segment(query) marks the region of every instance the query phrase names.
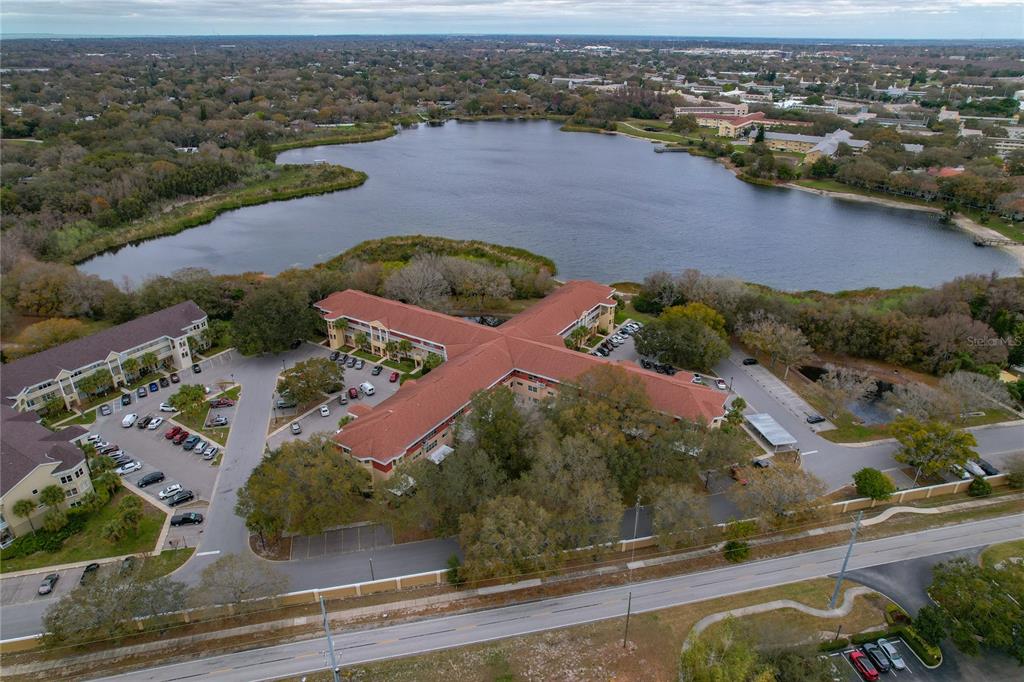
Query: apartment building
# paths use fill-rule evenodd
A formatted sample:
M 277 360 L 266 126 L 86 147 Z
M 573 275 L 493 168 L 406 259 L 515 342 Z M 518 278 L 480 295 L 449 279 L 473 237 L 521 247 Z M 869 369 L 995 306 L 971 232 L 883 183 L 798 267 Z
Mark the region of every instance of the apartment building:
M 124 364 L 131 358 L 140 363 L 143 357 L 152 352 L 159 364 L 179 369 L 189 366 L 194 362 L 188 339 L 200 340 L 208 328 L 207 314 L 190 300 L 168 308 L 104 330 L 98 333 L 7 363 L 0 374 L 0 388 L 9 405 L 20 411 L 39 409 L 54 399 L 61 399 L 69 410 L 87 398 L 81 387 L 82 380 L 97 372 L 109 372 L 115 386 L 130 383 Z
M 353 344 L 355 333 L 368 329 L 376 333 L 375 350 L 388 340 L 406 339 L 413 343 L 418 358 L 430 352 L 443 356 L 445 363 L 420 379 L 405 382 L 396 393 L 373 408 L 357 405 L 349 410 L 356 418 L 333 437 L 339 448 L 380 480 L 389 478 L 400 463 L 426 457 L 439 462 L 453 444 L 455 423 L 466 413 L 474 393 L 501 385 L 511 389 L 523 402 L 536 402 L 557 394 L 562 383 L 571 382 L 585 372 L 610 361 L 566 348 L 565 339 L 580 327 L 595 332 L 608 332 L 614 324 L 615 301 L 613 288 L 587 281 L 570 281 L 538 303 L 495 328 L 355 291 L 337 292 L 316 304 L 332 332 L 329 338 L 332 349 Z M 640 380 L 656 409 L 673 417 L 715 423 L 724 415 L 726 394 L 692 383 L 692 374 L 680 373 L 671 377 L 646 371 L 631 363 L 615 363 Z

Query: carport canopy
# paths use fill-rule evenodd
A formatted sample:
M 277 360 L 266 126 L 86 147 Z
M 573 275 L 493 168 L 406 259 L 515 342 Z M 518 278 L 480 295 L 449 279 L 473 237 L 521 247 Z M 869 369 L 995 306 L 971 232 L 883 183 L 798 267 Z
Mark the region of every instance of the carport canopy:
M 769 445 L 776 451 L 792 449 L 797 445 L 797 440 L 776 421 L 771 415 L 760 413 L 746 415 L 746 420 Z

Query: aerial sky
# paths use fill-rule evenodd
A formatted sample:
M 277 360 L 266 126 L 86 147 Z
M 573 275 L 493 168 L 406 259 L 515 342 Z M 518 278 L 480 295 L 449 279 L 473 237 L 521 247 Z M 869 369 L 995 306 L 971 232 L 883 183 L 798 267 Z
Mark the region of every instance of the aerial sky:
M 4 0 L 0 9 L 0 30 L 3 34 L 120 35 L 362 34 L 461 33 L 579 34 L 898 39 L 1024 39 L 1024 2 L 1018 0 L 369 0 Z

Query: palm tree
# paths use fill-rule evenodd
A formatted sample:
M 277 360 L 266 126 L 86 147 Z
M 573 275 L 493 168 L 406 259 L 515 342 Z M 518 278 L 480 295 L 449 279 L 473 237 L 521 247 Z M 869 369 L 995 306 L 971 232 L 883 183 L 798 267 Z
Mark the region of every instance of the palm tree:
M 122 363 L 122 368 L 128 377 L 134 378 L 138 371 L 139 367 L 139 361 L 133 357 L 126 360 Z
M 386 356 L 387 354 L 388 359 L 397 359 L 397 355 L 399 347 L 398 342 L 393 341 L 389 341 L 385 346 Z
M 342 346 L 346 345 L 345 334 L 349 324 L 347 319 L 341 318 L 333 322 L 333 327 L 336 332 Z
M 31 516 L 32 512 L 36 509 L 36 504 L 28 499 L 20 499 L 14 503 L 12 510 L 15 515 L 19 517 L 25 518 L 28 520 L 33 533 L 35 532 L 34 524 L 32 523 Z
M 151 352 L 146 352 L 141 357 L 141 362 L 142 366 L 148 370 L 151 370 L 157 366 L 158 359 L 155 353 Z
M 398 342 L 398 350 L 400 355 L 403 359 L 408 358 L 413 349 L 413 345 L 408 339 L 403 339 Z
M 40 502 L 45 505 L 52 508 L 56 508 L 66 499 L 66 495 L 63 489 L 59 485 L 52 484 L 42 489 L 40 493 Z

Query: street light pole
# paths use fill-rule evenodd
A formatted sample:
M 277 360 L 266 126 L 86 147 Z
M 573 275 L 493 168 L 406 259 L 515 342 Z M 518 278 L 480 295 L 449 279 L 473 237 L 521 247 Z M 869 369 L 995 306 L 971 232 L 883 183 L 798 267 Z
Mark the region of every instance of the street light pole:
M 858 511 L 854 525 L 851 531 L 851 536 L 843 562 L 841 569 L 838 575 L 833 594 L 830 600 L 828 608 L 833 609 L 837 600 L 853 548 L 863 515 L 863 511 Z
M 323 624 L 327 640 L 328 650 L 330 660 L 330 664 L 334 682 L 340 682 L 339 669 L 335 655 L 334 647 L 328 619 L 326 611 L 324 598 L 320 596 L 320 605 L 322 614 Z
M 624 630 L 623 643 L 623 648 L 627 647 L 626 646 L 628 634 L 628 629 L 631 611 L 631 592 L 628 593 L 627 611 Z
M 638 526 L 640 506 L 641 497 L 638 493 L 634 513 L 634 526 L 631 545 L 631 563 L 635 557 L 636 541 L 638 530 Z
M 375 581 L 374 571 L 373 566 L 373 561 L 371 556 L 369 559 L 369 567 L 371 575 L 371 581 Z

